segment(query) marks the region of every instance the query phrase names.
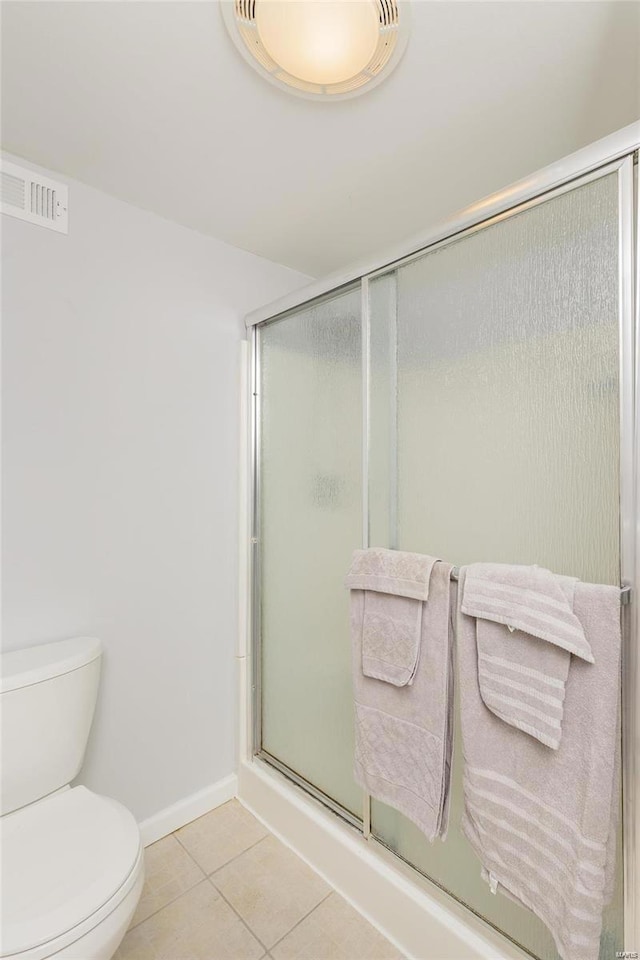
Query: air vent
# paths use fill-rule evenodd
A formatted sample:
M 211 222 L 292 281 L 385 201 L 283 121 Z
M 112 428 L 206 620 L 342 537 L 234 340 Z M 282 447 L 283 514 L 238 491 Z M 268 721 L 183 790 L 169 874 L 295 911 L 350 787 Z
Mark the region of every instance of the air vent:
M 66 185 L 49 179 L 3 159 L 0 168 L 0 212 L 63 233 L 68 233 L 68 189 Z
M 375 14 L 379 24 L 377 44 L 369 62 L 355 75 L 339 83 L 323 84 L 308 82 L 287 72 L 272 59 L 265 48 L 257 28 L 256 7 L 266 0 L 221 0 L 221 11 L 231 37 L 245 59 L 269 81 L 306 97 L 339 99 L 352 96 L 379 83 L 396 65 L 404 52 L 408 36 L 408 0 L 369 0 L 375 8 Z
M 255 20 L 255 0 L 235 0 L 236 16 L 239 19 L 253 23 Z
M 379 14 L 380 23 L 382 27 L 395 27 L 398 23 L 398 9 L 396 0 L 378 0 Z

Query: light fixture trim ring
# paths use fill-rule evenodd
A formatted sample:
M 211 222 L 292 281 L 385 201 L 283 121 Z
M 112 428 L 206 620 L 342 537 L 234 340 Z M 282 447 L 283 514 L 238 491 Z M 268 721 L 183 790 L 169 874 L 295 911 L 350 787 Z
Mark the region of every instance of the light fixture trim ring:
M 220 8 L 228 33 L 245 61 L 268 82 L 296 96 L 314 100 L 338 100 L 347 99 L 365 93 L 379 84 L 395 69 L 406 49 L 409 33 L 409 0 L 371 0 L 378 12 L 380 26 L 378 43 L 372 57 L 364 68 L 348 79 L 339 83 L 329 84 L 311 83 L 289 74 L 270 57 L 258 33 L 256 25 L 256 0 L 220 0 Z

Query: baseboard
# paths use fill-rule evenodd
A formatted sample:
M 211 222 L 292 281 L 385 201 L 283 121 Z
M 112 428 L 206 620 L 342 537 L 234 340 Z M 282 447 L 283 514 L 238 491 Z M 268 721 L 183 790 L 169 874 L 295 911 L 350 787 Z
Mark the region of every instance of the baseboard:
M 526 954 L 430 882 L 422 878 L 373 839 L 368 840 L 263 762 L 255 760 L 240 764 L 238 779 L 238 798 L 250 811 L 329 883 L 408 958 L 423 960 L 425 956 L 445 960 L 525 960 Z
M 147 846 L 164 837 L 188 823 L 221 805 L 237 795 L 238 779 L 236 774 L 231 774 L 218 781 L 162 810 L 139 824 L 143 845 Z

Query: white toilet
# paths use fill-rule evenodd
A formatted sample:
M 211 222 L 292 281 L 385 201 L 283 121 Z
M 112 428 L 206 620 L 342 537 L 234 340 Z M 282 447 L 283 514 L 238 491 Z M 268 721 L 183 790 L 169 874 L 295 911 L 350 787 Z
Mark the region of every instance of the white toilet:
M 138 826 L 132 814 L 118 802 L 71 784 L 81 768 L 97 697 L 101 658 L 101 642 L 92 638 L 76 638 L 4 654 L 0 658 L 0 706 L 2 761 L 0 792 L 0 875 L 2 883 L 0 918 L 0 956 L 5 960 L 110 960 L 125 933 L 140 896 L 144 879 L 143 852 Z

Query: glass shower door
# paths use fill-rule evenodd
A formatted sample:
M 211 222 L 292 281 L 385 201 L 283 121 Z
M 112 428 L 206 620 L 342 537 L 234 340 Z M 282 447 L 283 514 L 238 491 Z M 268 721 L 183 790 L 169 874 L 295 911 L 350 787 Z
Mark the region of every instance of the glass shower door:
M 259 503 L 260 529 L 260 604 L 261 750 L 360 819 L 363 793 L 353 780 L 353 716 L 347 591 L 342 586 L 353 548 L 362 543 L 362 397 L 360 284 L 353 289 L 261 327 L 259 334 L 260 367 L 259 398 L 260 452 Z
M 255 635 L 257 656 L 258 752 L 354 823 L 361 821 L 362 793 L 353 780 L 353 718 L 348 601 L 343 582 L 353 549 L 367 543 L 440 556 L 458 566 L 478 560 L 541 565 L 589 581 L 620 584 L 620 285 L 620 169 L 609 168 L 460 234 L 371 277 L 259 326 L 257 332 L 257 541 Z M 533 914 L 489 889 L 480 876 L 480 864 L 458 828 L 462 812 L 461 743 L 456 738 L 449 835 L 431 845 L 405 817 L 379 802 L 371 802 L 372 836 L 541 960 L 558 960 L 551 936 Z M 601 960 L 622 949 L 622 856 L 618 842 L 616 893 L 605 915 Z M 361 315 L 363 293 L 369 311 Z
M 613 172 L 557 195 L 443 245 L 370 282 L 370 406 L 386 413 L 371 429 L 370 488 L 396 491 L 388 505 L 371 494 L 371 544 L 436 555 L 458 565 L 480 560 L 539 565 L 592 582 L 620 584 L 619 449 L 618 174 Z M 430 844 L 409 820 L 382 803 L 372 802 L 372 833 L 391 849 L 538 957 L 549 960 L 557 956 L 550 934 L 533 914 L 500 895 L 492 895 L 480 875 L 480 865 L 459 829 L 462 807 L 462 752 L 459 738 L 455 746 L 451 823 L 447 841 Z M 618 855 L 618 888 L 606 916 L 602 958 L 614 956 L 622 941 L 621 859 Z M 379 454 L 387 443 L 388 459 Z

